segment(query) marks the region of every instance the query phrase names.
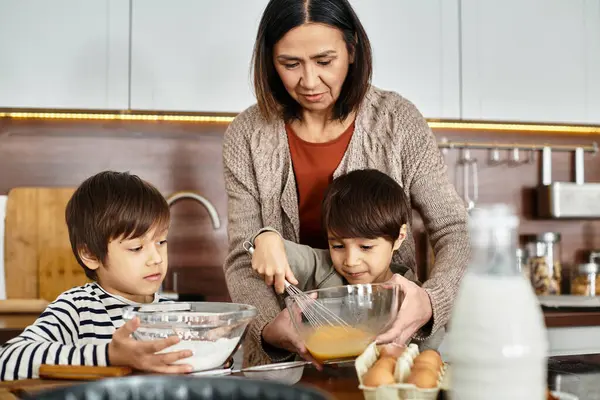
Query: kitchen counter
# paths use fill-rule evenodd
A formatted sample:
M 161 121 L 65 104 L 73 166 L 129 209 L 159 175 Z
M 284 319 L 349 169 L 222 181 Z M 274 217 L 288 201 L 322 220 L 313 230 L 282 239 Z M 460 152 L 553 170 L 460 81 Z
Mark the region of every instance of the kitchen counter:
M 37 315 L 33 314 L 0 314 L 0 345 L 11 339 L 19 335 L 25 328 L 31 324 L 37 319 Z
M 592 355 L 560 357 L 553 357 L 549 359 L 548 377 L 550 388 L 571 393 L 579 396 L 580 400 L 600 400 L 600 354 Z M 339 368 L 329 373 L 320 372 L 312 367 L 306 367 L 302 378 L 299 384 L 313 387 L 330 394 L 334 400 L 360 400 L 364 399 L 362 392 L 358 388 L 358 380 L 353 365 L 351 364 Z M 26 393 L 30 394 L 57 386 L 78 384 L 82 382 L 66 381 L 32 380 L 0 383 L 0 400 L 14 400 Z
M 600 326 L 600 311 L 573 311 L 551 310 L 544 310 L 544 317 L 546 325 L 549 328 L 578 327 Z

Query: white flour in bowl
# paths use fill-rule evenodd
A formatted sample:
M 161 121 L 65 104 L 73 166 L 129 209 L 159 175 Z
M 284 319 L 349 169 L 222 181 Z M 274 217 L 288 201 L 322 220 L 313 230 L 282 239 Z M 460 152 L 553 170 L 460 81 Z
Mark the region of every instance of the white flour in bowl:
M 188 364 L 192 366 L 194 372 L 208 370 L 220 367 L 225 363 L 239 342 L 240 337 L 230 339 L 226 338 L 222 338 L 215 341 L 189 340 L 182 340 L 178 343 L 160 352 L 163 353 L 185 350 L 190 350 L 194 353 L 191 357 L 177 361 L 173 364 Z

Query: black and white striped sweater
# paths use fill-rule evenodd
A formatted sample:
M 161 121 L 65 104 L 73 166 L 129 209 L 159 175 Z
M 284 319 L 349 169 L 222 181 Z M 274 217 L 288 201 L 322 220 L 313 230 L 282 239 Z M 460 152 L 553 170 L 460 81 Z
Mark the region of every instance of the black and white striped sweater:
M 124 307 L 137 304 L 119 296 L 109 294 L 96 283 L 91 283 L 71 289 L 63 293 L 52 303 L 45 310 L 32 325 L 28 327 L 17 337 L 0 346 L 0 380 L 9 380 L 37 378 L 40 364 L 49 364 L 104 366 L 108 365 L 108 346 L 116 329 L 125 324 L 122 316 Z M 153 303 L 169 301 L 156 295 Z

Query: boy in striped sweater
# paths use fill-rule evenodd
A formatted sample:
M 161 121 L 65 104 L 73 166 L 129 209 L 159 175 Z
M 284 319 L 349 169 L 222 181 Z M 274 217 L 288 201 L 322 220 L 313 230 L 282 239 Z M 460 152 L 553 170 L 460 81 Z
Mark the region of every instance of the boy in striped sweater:
M 137 341 L 130 336 L 140 324 L 137 318 L 125 323 L 121 315 L 126 306 L 165 301 L 156 294 L 167 272 L 167 236 L 170 219 L 169 207 L 160 192 L 150 184 L 129 173 L 106 171 L 89 178 L 75 191 L 66 208 L 66 221 L 74 256 L 93 282 L 64 292 L 20 335 L 4 344 L 0 349 L 0 380 L 37 378 L 40 364 L 57 364 L 103 366 L 129 366 L 135 369 L 159 373 L 180 373 L 191 372 L 190 365 L 171 365 L 176 361 L 193 355 L 188 351 L 155 354 L 179 342 L 178 336 L 150 342 Z

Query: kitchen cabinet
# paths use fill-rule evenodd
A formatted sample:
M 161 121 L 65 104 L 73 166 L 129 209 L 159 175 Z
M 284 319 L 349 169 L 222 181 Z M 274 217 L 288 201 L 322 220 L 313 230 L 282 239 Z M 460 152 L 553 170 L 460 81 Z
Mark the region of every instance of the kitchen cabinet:
M 600 124 L 600 0 L 461 0 L 462 119 L 467 119 L 583 123 Z
M 431 0 L 350 0 L 363 24 L 372 44 L 374 63 L 373 84 L 383 89 L 396 91 L 414 103 L 427 118 L 459 119 L 460 115 L 459 26 L 459 9 L 458 0 L 435 1 Z
M 252 87 L 250 64 L 254 42 L 259 22 L 267 0 L 132 0 L 131 109 L 209 112 L 240 112 L 255 102 Z
M 158 110 L 239 112 L 255 102 L 250 71 L 250 62 L 256 33 L 266 0 L 224 0 L 218 3 L 212 1 L 178 0 L 173 3 L 162 0 L 133 0 L 132 17 L 132 54 L 131 105 L 133 109 Z M 372 42 L 374 54 L 374 84 L 384 89 L 397 91 L 415 103 L 427 117 L 444 118 L 459 118 L 458 19 L 458 0 L 417 2 L 409 0 L 351 0 Z
M 121 0 L 99 0 L 91 1 L 69 0 L 2 0 L 0 6 L 0 107 L 19 108 L 128 109 L 129 38 L 129 3 Z

